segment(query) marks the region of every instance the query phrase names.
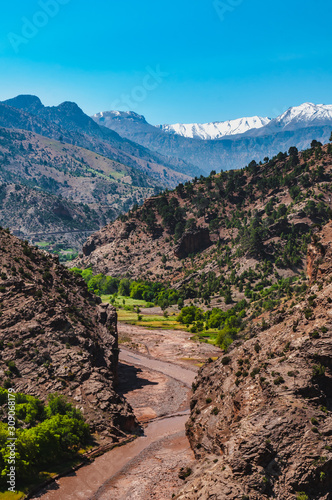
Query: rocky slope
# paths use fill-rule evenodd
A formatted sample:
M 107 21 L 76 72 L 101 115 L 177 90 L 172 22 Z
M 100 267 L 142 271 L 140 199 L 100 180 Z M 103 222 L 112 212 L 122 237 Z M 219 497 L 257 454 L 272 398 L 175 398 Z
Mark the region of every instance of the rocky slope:
M 115 391 L 117 377 L 118 347 L 116 316 L 115 310 L 89 293 L 84 282 L 60 265 L 57 259 L 32 247 L 1 229 L 0 234 L 1 273 L 0 280 L 0 384 L 7 386 L 14 385 L 16 390 L 45 399 L 49 393 L 57 392 L 68 396 L 69 400 L 82 410 L 84 416 L 94 431 L 104 432 L 115 437 L 124 431 L 132 430 L 135 425 L 135 419 L 129 406 Z
M 109 159 L 86 149 L 50 139 L 30 132 L 0 128 L 0 167 L 1 195 L 0 224 L 13 230 L 16 234 L 33 241 L 33 234 L 40 233 L 36 241 L 41 240 L 60 243 L 65 247 L 79 248 L 87 236 L 86 231 L 94 232 L 115 218 L 121 213 L 128 210 L 133 204 L 139 203 L 159 190 L 157 182 L 140 171 Z M 55 236 L 55 232 L 68 234 Z
M 66 102 L 54 107 L 45 107 L 37 96 L 21 95 L 0 103 L 0 127 L 13 128 L 27 130 L 44 136 L 88 149 L 127 166 L 132 167 L 146 174 L 151 178 L 157 180 L 160 185 L 173 187 L 178 183 L 190 177 L 190 166 L 182 160 L 165 157 L 157 152 L 153 152 L 127 139 L 120 137 L 117 133 L 97 124 L 80 109 L 76 103 Z
M 200 168 L 205 174 L 209 174 L 211 170 L 227 170 L 241 167 L 252 160 L 262 161 L 264 157 L 276 155 L 280 151 L 286 151 L 292 146 L 302 149 L 307 148 L 313 139 L 325 142 L 329 140 L 332 128 L 332 107 L 328 106 L 306 103 L 300 106 L 291 108 L 284 113 L 259 128 L 250 128 L 244 133 L 239 133 L 235 135 L 227 135 L 216 140 L 201 140 L 207 130 L 201 131 L 199 126 L 194 123 L 195 131 L 190 125 L 184 132 L 188 135 L 200 134 L 200 138 L 184 137 L 180 135 L 169 133 L 148 123 L 145 118 L 132 112 L 105 112 L 94 117 L 98 124 L 103 125 L 125 137 L 152 150 L 174 158 L 179 158 Z M 217 132 L 212 125 L 211 137 Z M 177 131 L 183 133 L 181 127 L 176 127 Z M 207 129 L 211 128 L 209 123 Z M 205 139 L 209 138 L 205 134 Z
M 332 267 L 332 223 L 328 222 L 322 232 L 316 234 L 308 253 L 308 273 L 311 283 L 304 299 L 295 305 L 289 302 L 284 304 L 283 308 L 275 313 L 273 322 L 269 328 L 264 330 L 258 324 L 250 329 L 245 340 L 234 345 L 227 355 L 203 367 L 195 383 L 191 406 L 191 416 L 187 424 L 187 434 L 198 461 L 196 469 L 176 499 L 243 499 L 262 500 L 268 498 L 278 498 L 282 500 L 303 499 L 330 499 L 332 489 Z
M 13 234 L 23 239 L 27 239 L 32 243 L 36 243 L 52 251 L 64 249 L 62 254 L 71 249 L 78 251 L 91 233 L 97 231 L 105 217 L 92 208 L 87 210 L 87 206 L 81 205 L 48 193 L 16 183 L 5 183 L 0 186 L 0 226 L 9 227 Z
M 259 299 L 261 294 L 283 277 L 299 276 L 304 269 L 307 245 L 310 240 L 310 231 L 315 231 L 316 224 L 325 224 L 330 217 L 331 197 L 332 151 L 331 144 L 324 147 L 315 146 L 299 155 L 294 149 L 289 156 L 281 154 L 263 165 L 252 164 L 244 170 L 219 174 L 197 180 L 146 201 L 143 206 L 118 219 L 88 239 L 76 264 L 82 267 L 92 266 L 95 273 L 101 272 L 110 275 L 161 281 L 183 290 L 187 298 L 197 298 L 208 300 L 215 295 L 215 299 L 223 308 L 222 299 L 229 289 L 237 301 L 246 298 Z M 262 303 L 274 298 L 274 291 L 270 290 L 264 295 Z M 272 307 L 274 303 L 268 302 L 267 307 Z M 281 292 L 275 291 L 279 298 Z

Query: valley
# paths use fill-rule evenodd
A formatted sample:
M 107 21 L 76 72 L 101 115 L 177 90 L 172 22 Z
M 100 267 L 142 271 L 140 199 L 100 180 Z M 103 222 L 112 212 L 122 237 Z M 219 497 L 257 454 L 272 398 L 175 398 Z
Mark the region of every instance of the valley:
M 186 334 L 176 331 L 167 331 L 163 332 L 125 325 L 119 322 L 119 336 L 121 345 L 120 356 L 118 391 L 124 396 L 133 408 L 138 421 L 143 425 L 143 434 L 130 443 L 107 452 L 92 463 L 59 480 L 46 491 L 34 496 L 44 500 L 61 499 L 122 498 L 140 498 L 166 500 L 176 493 L 184 479 L 179 478 L 182 469 L 186 472 L 193 464 L 194 458 L 185 435 L 185 423 L 188 417 L 190 391 L 198 369 L 197 363 L 201 364 L 212 356 L 217 358 L 220 354 L 220 350 L 212 346 L 191 341 Z
M 17 415 L 19 496 L 32 490 L 35 499 L 123 498 L 206 500 L 213 494 L 217 500 L 245 498 L 260 500 L 276 496 L 283 500 L 327 500 L 331 470 L 331 213 L 332 145 L 313 140 L 303 152 L 293 147 L 261 162 L 251 161 L 246 167 L 184 180 L 160 193 L 157 178 L 94 151 L 31 131 L 2 128 L 0 132 L 2 217 L 14 230 L 0 228 L 1 273 L 0 278 L 0 451 L 2 488 L 8 467 L 6 460 L 6 400 L 13 389 Z M 56 114 L 75 133 L 85 125 L 97 137 L 116 139 L 67 102 L 56 110 L 42 107 L 29 97 L 29 119 L 34 122 Z M 33 488 L 47 481 L 42 490 Z
M 144 2 L 46 0 L 1 2 L 0 151 L 0 500 L 332 500 L 332 128 L 331 1 L 275 2 L 233 0 Z
M 145 198 L 157 193 L 161 188 L 144 174 L 137 170 L 82 148 L 54 140 L 29 132 L 0 128 L 0 171 L 1 189 L 0 224 L 10 228 L 17 236 L 35 243 L 42 241 L 48 244 L 50 250 L 73 248 L 78 251 L 88 236 L 115 218 L 135 204 L 141 204 Z

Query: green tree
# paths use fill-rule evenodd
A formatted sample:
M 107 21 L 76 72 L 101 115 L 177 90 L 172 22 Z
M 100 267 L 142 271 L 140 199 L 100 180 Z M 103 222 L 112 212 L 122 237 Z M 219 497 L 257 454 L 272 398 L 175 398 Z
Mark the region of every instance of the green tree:
M 129 297 L 130 295 L 130 286 L 131 284 L 129 279 L 127 278 L 123 278 L 120 282 L 118 291 L 119 295 Z

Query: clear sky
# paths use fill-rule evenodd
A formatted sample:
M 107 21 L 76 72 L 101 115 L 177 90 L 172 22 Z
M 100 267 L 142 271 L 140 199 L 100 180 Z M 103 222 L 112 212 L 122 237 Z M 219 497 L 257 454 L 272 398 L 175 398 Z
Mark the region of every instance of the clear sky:
M 0 20 L 0 101 L 21 93 L 37 94 L 46 105 L 56 105 L 65 100 L 75 101 L 88 114 L 116 108 L 126 110 L 130 108 L 146 117 L 151 123 L 196 122 L 220 121 L 245 116 L 259 115 L 273 117 L 285 111 L 288 107 L 308 101 L 316 103 L 332 104 L 332 0 L 169 0 L 165 2 L 153 0 L 11 0 L 2 2 Z

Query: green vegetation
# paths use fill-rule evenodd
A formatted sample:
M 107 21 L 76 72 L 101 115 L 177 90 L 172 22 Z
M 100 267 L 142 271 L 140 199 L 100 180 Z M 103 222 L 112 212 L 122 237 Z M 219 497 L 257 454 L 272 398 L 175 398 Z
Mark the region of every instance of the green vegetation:
M 100 296 L 109 295 L 114 295 L 110 302 L 115 302 L 118 296 L 124 299 L 128 298 L 155 304 L 159 306 L 164 310 L 171 305 L 177 303 L 180 297 L 178 292 L 166 287 L 162 284 L 157 282 L 137 281 L 131 280 L 127 278 L 120 279 L 100 274 L 94 276 L 91 269 L 84 270 L 77 268 L 72 268 L 72 272 L 82 277 L 86 282 L 90 291 Z
M 200 340 L 214 343 L 226 350 L 249 322 L 266 313 L 260 326 L 266 330 L 275 311 L 282 312 L 284 304 L 291 302 L 293 308 L 304 298 L 308 286 L 303 266 L 308 244 L 312 238 L 312 229 L 327 222 L 332 214 L 327 202 L 331 194 L 331 173 L 327 166 L 332 150 L 324 148 L 315 140 L 309 149 L 301 153 L 294 146 L 286 153 L 280 153 L 271 159 L 266 158 L 264 164 L 253 161 L 245 168 L 198 178 L 180 185 L 172 192 L 168 190 L 141 207 L 137 205 L 120 219 L 132 228 L 126 240 L 112 256 L 112 262 L 125 264 L 132 248 L 140 241 L 145 232 L 154 249 L 161 242 L 160 251 L 156 250 L 150 258 L 160 270 L 157 274 L 147 266 L 140 279 L 135 281 L 125 277 L 115 278 L 101 275 L 93 276 L 91 270 L 74 270 L 87 281 L 89 289 L 114 304 L 119 310 L 119 316 L 123 321 L 163 328 L 173 324 L 175 328 L 185 328 Z M 183 235 L 190 230 L 193 234 L 204 227 L 214 234 L 213 243 L 203 252 L 197 250 L 185 257 L 177 260 L 169 257 Z M 152 303 L 161 307 L 165 314 L 164 318 L 141 313 L 138 308 L 149 307 Z M 167 308 L 176 304 L 181 311 L 177 318 L 169 318 Z M 314 305 L 310 300 L 304 314 L 307 319 L 312 318 Z M 176 289 L 170 288 L 175 276 L 182 282 Z M 249 258 L 257 261 L 249 267 L 242 264 Z M 320 332 L 314 331 L 311 338 L 319 338 Z M 283 278 L 286 269 L 293 276 Z M 149 249 L 144 248 L 143 255 L 149 255 Z M 205 220 L 199 228 L 197 220 Z M 254 349 L 259 352 L 259 344 Z
M 305 492 L 299 492 L 298 494 L 297 492 L 296 499 L 297 500 L 309 500 L 309 498 L 306 494 Z
M 181 312 L 177 319 L 181 323 L 187 326 L 192 333 L 200 333 L 204 336 L 204 332 L 209 336 L 208 332 L 215 331 L 217 332 L 215 343 L 226 350 L 233 341 L 238 333 L 245 325 L 243 318 L 246 316 L 245 309 L 248 305 L 246 300 L 243 300 L 230 310 L 224 311 L 218 308 L 214 308 L 204 313 L 204 311 L 193 305 L 182 308 Z
M 271 311 L 280 305 L 283 299 L 302 294 L 306 286 L 303 281 L 300 287 L 293 283 L 294 278 L 281 279 L 280 274 L 286 268 L 299 277 L 315 225 L 325 224 L 331 216 L 328 201 L 331 195 L 331 173 L 327 166 L 330 161 L 331 147 L 326 150 L 316 140 L 309 149 L 300 154 L 294 146 L 286 153 L 280 153 L 271 159 L 266 158 L 264 164 L 253 161 L 243 169 L 211 174 L 180 185 L 172 192 L 166 191 L 147 205 L 136 207 L 120 220 L 129 222 L 154 239 L 163 238 L 169 251 L 186 232 L 209 227 L 210 234 L 214 234 L 216 243 L 203 253 L 199 249 L 180 260 L 185 279 L 178 292 L 185 299 L 200 299 L 208 307 L 214 295 L 220 295 L 226 305 L 232 305 L 238 293 L 244 293 L 246 298 L 255 303 L 255 317 L 264 311 Z M 164 273 L 155 275 L 166 283 L 169 276 L 174 276 L 174 271 L 179 271 L 163 249 L 153 260 L 159 261 Z M 256 259 L 257 265 L 240 273 L 238 265 L 242 256 Z M 154 273 L 148 269 L 141 279 L 147 279 Z M 216 262 L 219 269 L 206 272 L 208 268 L 215 267 Z M 199 218 L 205 221 L 197 225 Z M 128 248 L 133 244 L 129 239 Z M 304 219 L 300 224 L 297 219 Z
M 79 456 L 79 452 L 83 446 L 87 446 L 91 438 L 89 427 L 84 421 L 81 412 L 68 403 L 62 395 L 50 394 L 46 405 L 34 397 L 20 393 L 15 393 L 16 411 L 16 438 L 15 461 L 17 486 L 22 489 L 34 482 L 42 481 L 47 475 L 46 470 L 50 475 L 62 462 L 75 461 Z M 0 386 L 0 414 L 2 421 L 0 425 L 0 488 L 7 489 L 7 475 L 9 471 L 10 463 L 9 450 L 7 446 L 7 438 L 9 437 L 8 424 L 4 423 L 7 419 L 7 409 L 8 391 Z

